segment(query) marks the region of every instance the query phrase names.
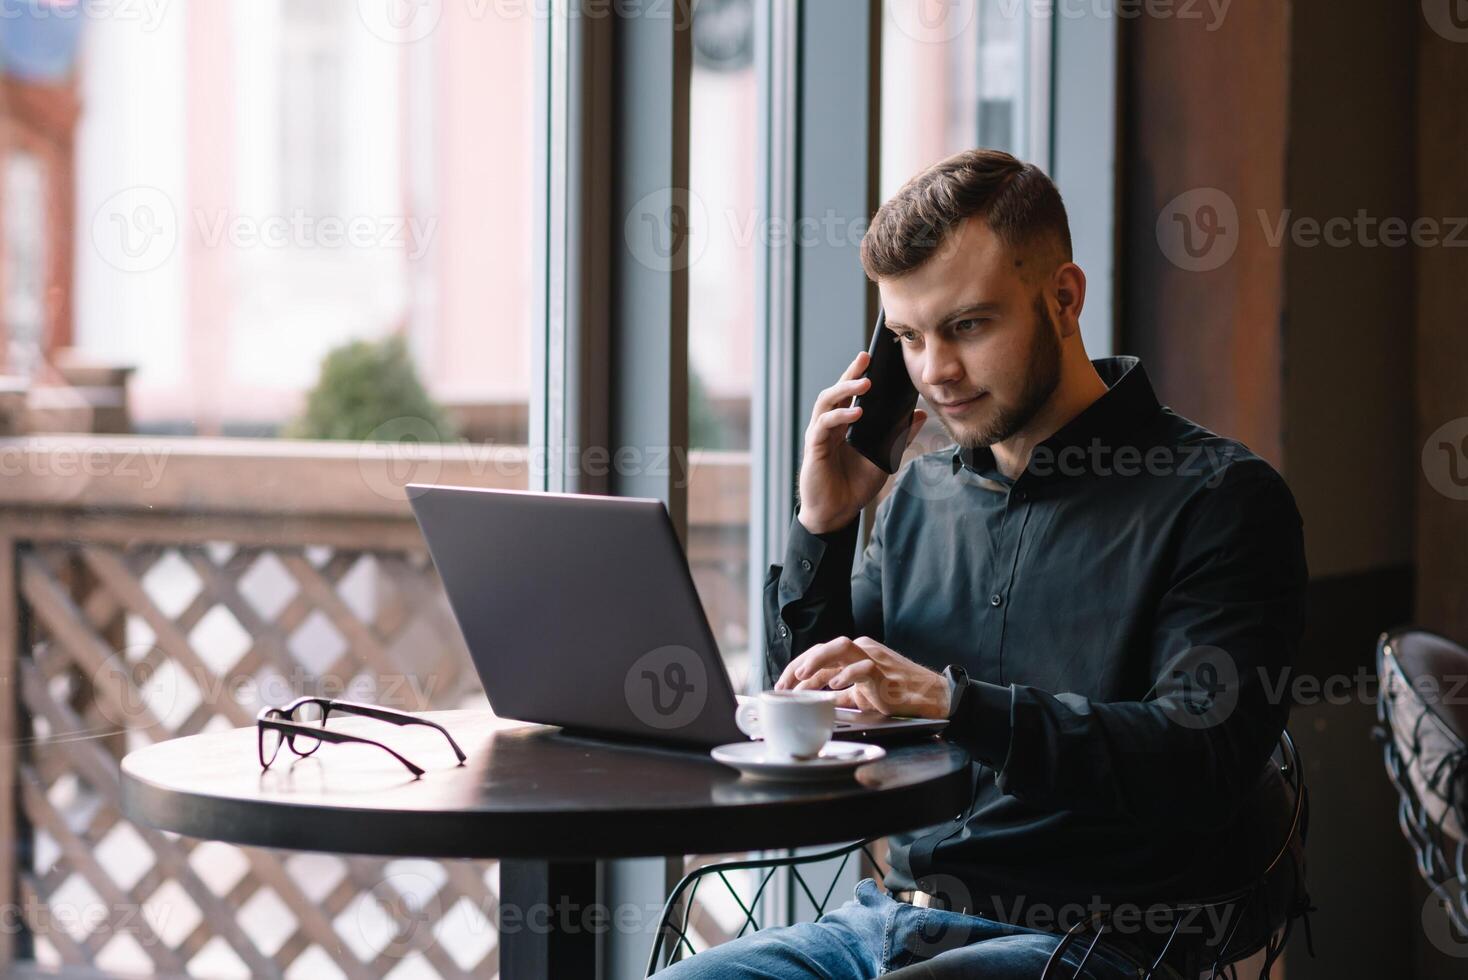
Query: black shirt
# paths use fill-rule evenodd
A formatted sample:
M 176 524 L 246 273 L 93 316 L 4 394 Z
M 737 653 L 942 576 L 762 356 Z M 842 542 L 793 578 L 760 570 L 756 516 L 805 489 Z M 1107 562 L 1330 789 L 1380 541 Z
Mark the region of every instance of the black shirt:
M 950 823 L 895 838 L 888 886 L 905 889 L 937 880 L 958 881 L 985 914 L 1013 920 L 1016 903 L 1191 900 L 1248 874 L 1243 808 L 1284 727 L 1289 707 L 1279 692 L 1301 635 L 1306 571 L 1301 523 L 1292 495 L 1277 472 L 1249 450 L 1161 407 L 1136 358 L 1096 360 L 1109 391 L 1035 450 L 1025 471 L 1011 482 L 1002 477 L 989 450 L 946 449 L 911 460 L 877 509 L 870 541 L 853 575 L 858 525 L 816 536 L 793 519 L 785 564 L 768 570 L 764 592 L 768 671 L 771 682 L 795 654 L 836 636 L 869 636 L 934 671 L 958 664 L 968 675 L 946 736 L 967 747 L 975 759 L 973 804 Z

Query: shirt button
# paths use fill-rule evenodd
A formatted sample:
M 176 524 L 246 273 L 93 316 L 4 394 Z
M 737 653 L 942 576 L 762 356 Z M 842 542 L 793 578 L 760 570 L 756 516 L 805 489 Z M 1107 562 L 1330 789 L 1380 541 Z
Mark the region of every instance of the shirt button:
M 803 570 L 809 572 L 812 568 L 812 562 L 808 559 L 801 559 L 800 566 Z
M 781 622 L 777 628 L 777 632 L 780 637 L 783 638 L 787 637 L 789 632 L 787 626 Z
M 1028 493 L 1024 490 L 1017 490 L 1014 495 L 1016 500 L 1020 502 L 1025 502 L 1028 498 Z
M 993 593 L 989 599 L 991 606 L 998 607 L 1002 605 L 1003 601 L 1003 597 L 998 593 Z

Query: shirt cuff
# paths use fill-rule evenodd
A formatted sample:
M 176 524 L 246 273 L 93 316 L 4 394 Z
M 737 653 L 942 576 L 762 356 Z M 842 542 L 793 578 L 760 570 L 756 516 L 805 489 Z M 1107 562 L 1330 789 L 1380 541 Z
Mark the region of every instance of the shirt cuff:
M 859 521 L 854 520 L 842 528 L 822 534 L 811 533 L 800 521 L 797 512 L 792 516 L 786 551 L 786 560 L 781 574 L 779 599 L 782 607 L 812 592 L 812 587 L 825 578 L 834 578 L 837 584 L 848 583 L 852 572 Z
M 962 692 L 958 705 L 953 708 L 950 724 L 944 736 L 962 745 L 979 761 L 997 770 L 1002 769 L 1009 753 L 1013 732 L 1012 714 L 1013 688 L 969 679 Z

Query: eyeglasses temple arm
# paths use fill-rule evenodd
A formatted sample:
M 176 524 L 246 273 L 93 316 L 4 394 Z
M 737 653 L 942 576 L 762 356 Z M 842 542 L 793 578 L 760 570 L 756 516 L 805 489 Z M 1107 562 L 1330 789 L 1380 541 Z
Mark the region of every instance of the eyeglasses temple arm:
M 335 743 L 357 743 L 375 746 L 387 752 L 408 768 L 417 777 L 421 777 L 425 771 L 410 761 L 386 744 L 364 737 L 318 727 L 289 722 L 279 722 L 271 721 L 271 725 L 283 726 L 282 730 L 302 736 Z
M 466 762 L 466 755 L 447 730 L 440 724 L 407 713 L 349 701 L 332 701 L 329 710 L 376 719 L 400 726 L 421 725 L 435 729 L 445 736 L 460 763 Z

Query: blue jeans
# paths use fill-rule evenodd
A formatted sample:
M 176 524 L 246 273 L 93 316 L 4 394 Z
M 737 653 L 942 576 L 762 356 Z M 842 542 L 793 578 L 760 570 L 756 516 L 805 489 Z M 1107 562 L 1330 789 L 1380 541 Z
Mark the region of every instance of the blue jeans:
M 663 980 L 785 980 L 814 977 L 830 980 L 854 980 L 884 976 L 899 980 L 978 978 L 982 980 L 1038 980 L 1059 939 L 1058 935 L 960 913 L 920 908 L 891 899 L 870 878 L 858 883 L 854 899 L 814 922 L 763 930 L 700 953 L 657 974 Z M 1131 980 L 1138 975 L 1138 965 L 1116 951 L 1096 947 L 1082 975 L 1090 980 Z M 1071 977 L 1085 947 L 1083 943 L 1065 958 L 1072 966 L 1061 975 Z

